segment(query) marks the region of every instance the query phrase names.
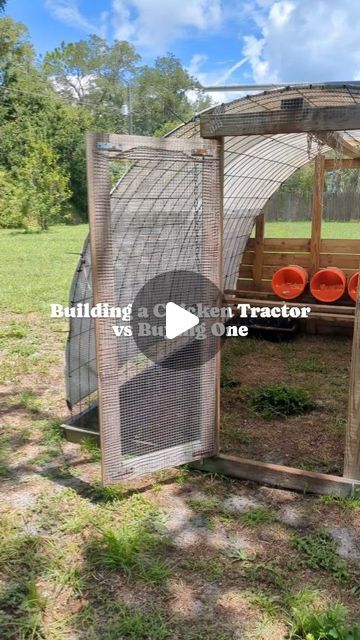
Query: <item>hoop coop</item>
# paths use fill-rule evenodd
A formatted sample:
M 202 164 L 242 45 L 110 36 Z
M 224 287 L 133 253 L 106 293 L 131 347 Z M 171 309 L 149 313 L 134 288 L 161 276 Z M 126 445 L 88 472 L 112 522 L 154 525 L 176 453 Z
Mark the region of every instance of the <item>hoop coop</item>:
M 319 268 L 337 265 L 349 276 L 359 268 L 355 256 L 333 265 L 327 256 L 341 252 L 321 239 L 322 182 L 325 169 L 360 166 L 360 88 L 350 85 L 294 87 L 251 96 L 210 109 L 164 138 L 89 134 L 87 150 L 90 215 L 90 240 L 86 240 L 71 288 L 70 303 L 105 303 L 122 308 L 132 302 L 145 284 L 159 274 L 184 269 L 204 276 L 222 290 L 224 302 L 233 306 L 239 299 L 271 299 L 271 279 L 280 266 L 299 265 L 312 277 Z M 360 434 L 357 413 L 360 384 L 358 352 L 354 346 L 349 423 L 347 434 L 344 478 L 240 459 L 219 454 L 219 354 L 190 369 L 167 369 L 145 360 L 134 339 L 119 340 L 112 331 L 112 318 L 71 318 L 66 357 L 67 400 L 73 416 L 66 428 L 70 438 L 97 434 L 99 415 L 104 482 L 111 482 L 198 459 L 204 468 L 289 487 L 346 494 L 360 478 Z M 297 169 L 315 159 L 315 169 L 311 240 L 291 241 L 291 256 L 277 260 L 271 241 L 264 238 L 263 210 L 271 197 Z M 314 316 L 341 314 L 354 324 L 355 311 L 346 307 L 315 310 Z M 355 322 L 355 344 L 359 340 Z M 256 222 L 255 238 L 250 237 Z

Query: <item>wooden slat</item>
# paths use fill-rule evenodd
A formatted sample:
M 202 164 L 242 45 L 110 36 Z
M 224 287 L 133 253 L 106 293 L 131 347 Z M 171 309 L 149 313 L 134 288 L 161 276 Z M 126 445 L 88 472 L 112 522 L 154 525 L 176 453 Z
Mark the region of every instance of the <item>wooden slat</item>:
M 304 254 L 292 253 L 264 252 L 264 266 L 275 266 L 280 267 L 292 264 L 301 266 L 306 268 L 310 268 L 310 255 Z M 357 255 L 341 254 L 321 253 L 319 267 L 335 266 L 339 268 L 348 269 L 359 269 L 360 265 L 360 257 Z M 253 266 L 253 252 L 245 252 L 243 258 L 242 265 Z
M 321 241 L 321 253 L 333 253 L 340 254 L 344 253 L 347 254 L 360 255 L 360 239 L 339 240 L 335 239 L 327 239 Z
M 324 177 L 325 176 L 324 163 L 324 155 L 318 155 L 315 160 L 314 182 L 313 186 L 312 209 L 312 215 L 311 236 L 310 249 L 311 259 L 310 263 L 311 275 L 313 275 L 318 269 L 320 265 L 320 253 L 321 231 L 323 212 Z
M 353 481 L 346 478 L 303 470 L 281 465 L 260 462 L 228 455 L 221 454 L 218 456 L 204 459 L 190 465 L 196 469 L 211 473 L 215 473 L 228 476 L 298 491 L 344 497 L 351 495 L 356 487 L 360 486 L 360 482 Z
M 350 379 L 348 416 L 345 441 L 344 468 L 344 477 L 360 480 L 360 293 L 358 293 L 355 316 Z
M 331 313 L 337 315 L 348 315 L 354 317 L 355 311 L 355 307 L 334 305 L 325 305 L 308 302 L 308 303 L 284 301 L 280 300 L 263 300 L 255 298 L 251 300 L 237 296 L 232 298 L 225 296 L 225 302 L 233 306 L 242 303 L 247 303 L 252 305 L 250 306 L 271 307 L 281 306 L 281 305 L 285 304 L 289 307 L 297 307 L 301 308 L 311 306 L 312 312 L 315 313 Z
M 274 266 L 263 266 L 263 280 L 270 280 L 274 274 L 280 267 L 272 265 Z M 253 267 L 250 265 L 241 265 L 239 272 L 239 277 L 249 279 L 247 278 L 252 278 L 253 271 Z M 342 265 L 340 260 L 336 265 L 344 272 L 347 278 L 349 278 L 355 273 L 360 270 L 355 268 L 351 269 L 343 266 Z M 253 290 L 256 290 L 255 286 Z M 359 261 L 360 263 L 360 256 Z
M 272 252 L 275 251 L 284 252 L 302 252 L 306 253 L 310 252 L 310 239 L 284 238 L 265 238 L 264 243 L 264 250 Z
M 216 138 L 222 136 L 232 136 L 259 135 L 279 133 L 297 133 L 322 131 L 341 131 L 360 128 L 360 105 L 356 104 L 347 105 L 322 107 L 310 107 L 293 110 L 280 110 L 244 113 L 217 113 L 207 112 L 200 116 L 200 134 L 202 138 Z
M 341 269 L 349 269 L 358 270 L 360 266 L 360 256 L 355 255 L 333 254 L 326 254 L 322 253 L 320 256 L 320 267 L 325 267 L 332 266 L 337 267 Z
M 285 266 L 290 264 L 297 265 L 309 268 L 310 266 L 310 254 L 289 253 L 269 252 L 264 252 L 264 266 L 279 266 L 277 267 Z
M 360 148 L 359 144 L 352 144 L 345 139 L 342 134 L 337 131 L 323 132 L 318 131 L 316 134 L 316 137 L 329 146 L 337 151 L 337 153 L 341 153 L 345 156 L 347 156 L 352 159 L 360 157 Z
M 237 282 L 237 288 L 252 291 L 254 288 L 254 284 L 253 279 L 249 280 L 245 278 L 239 278 Z M 271 280 L 262 280 L 260 285 L 261 287 L 260 291 L 272 291 L 271 286 Z
M 338 160 L 328 159 L 325 160 L 325 170 L 343 169 L 356 168 L 360 168 L 360 158 L 351 158 L 353 159 L 346 158 L 342 158 Z
M 263 265 L 264 243 L 264 225 L 265 227 L 264 213 L 262 213 L 256 218 L 255 241 L 253 274 L 254 288 L 258 288 L 261 283 L 263 272 Z

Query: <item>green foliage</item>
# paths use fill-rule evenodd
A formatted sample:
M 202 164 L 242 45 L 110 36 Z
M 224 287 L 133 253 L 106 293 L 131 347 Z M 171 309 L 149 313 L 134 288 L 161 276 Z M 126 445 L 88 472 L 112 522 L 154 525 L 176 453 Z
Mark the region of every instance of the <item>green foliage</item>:
M 337 504 L 345 509 L 360 509 L 360 488 L 355 488 L 352 494 L 346 497 L 326 495 L 320 497 L 320 501 L 326 504 Z
M 89 555 L 93 564 L 102 566 L 110 571 L 119 570 L 131 579 L 138 579 L 146 583 L 162 586 L 172 574 L 169 565 L 159 557 L 158 553 L 166 542 L 167 538 L 163 536 L 159 530 L 162 526 L 162 514 L 152 502 L 141 496 L 135 496 L 132 500 L 128 501 L 122 524 L 119 528 L 114 529 L 106 528 L 100 530 L 99 535 L 93 538 L 89 546 Z
M 313 569 L 321 569 L 335 574 L 336 578 L 340 581 L 346 581 L 349 576 L 346 562 L 337 555 L 337 543 L 332 537 L 330 533 L 325 530 L 321 531 L 313 534 L 299 535 L 295 535 L 293 539 L 293 546 L 300 551 L 304 558 L 307 565 Z
M 347 609 L 339 602 L 322 609 L 316 606 L 305 603 L 292 608 L 290 637 L 294 640 L 360 640 L 360 623 L 350 626 L 347 622 Z
M 265 418 L 275 418 L 301 414 L 316 408 L 316 404 L 307 391 L 304 389 L 281 384 L 265 386 L 255 388 L 250 391 L 247 396 L 247 401 L 250 407 Z
M 89 459 L 93 462 L 97 462 L 101 460 L 101 449 L 98 444 L 94 439 L 90 438 L 86 438 L 81 444 L 81 450 L 88 455 Z
M 277 519 L 275 513 L 271 509 L 264 507 L 253 507 L 243 514 L 243 522 L 249 526 L 254 526 L 263 524 L 276 522 Z
M 25 229 L 38 228 L 45 231 L 50 225 L 67 220 L 65 205 L 71 195 L 68 178 L 57 164 L 58 157 L 51 147 L 47 142 L 33 140 L 28 146 L 27 154 L 16 171 L 7 175 L 7 185 L 2 195 L 1 201 L 0 222 L 1 226 L 10 227 L 21 227 Z M 4 180 L 4 173 L 0 178 Z
M 45 229 L 57 222 L 87 220 L 85 132 L 91 130 L 108 132 L 129 133 L 131 126 L 134 133 L 163 135 L 183 120 L 193 116 L 193 107 L 188 98 L 188 92 L 198 84 L 172 55 L 159 58 L 153 67 L 139 67 L 140 57 L 130 43 L 115 41 L 112 45 L 95 35 L 74 43 L 63 44 L 45 55 L 43 66 L 38 66 L 26 26 L 4 16 L 0 21 L 0 161 L 0 226 Z M 208 103 L 200 93 L 195 109 L 206 107 Z

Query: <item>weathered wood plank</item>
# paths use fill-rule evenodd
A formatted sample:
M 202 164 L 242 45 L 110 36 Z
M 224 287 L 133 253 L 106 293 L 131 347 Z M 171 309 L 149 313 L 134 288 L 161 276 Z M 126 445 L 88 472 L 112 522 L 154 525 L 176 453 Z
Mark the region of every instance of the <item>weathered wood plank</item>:
M 310 253 L 310 239 L 284 238 L 265 238 L 264 243 L 264 251 L 269 251 L 290 252 L 292 251 L 297 252 Z
M 330 159 L 325 159 L 325 170 L 343 169 L 356 168 L 360 168 L 360 158 L 359 157 L 355 158 L 348 158 L 334 159 L 336 160 Z
M 281 133 L 294 133 L 324 131 L 340 131 L 360 128 L 360 104 L 325 107 L 309 107 L 301 109 L 240 113 L 233 113 L 215 114 L 210 112 L 200 115 L 200 134 L 202 138 L 214 138 L 222 136 L 232 136 L 259 135 Z
M 355 311 L 355 307 L 334 305 L 326 305 L 298 302 L 294 302 L 286 301 L 286 305 L 289 307 L 297 307 L 301 308 L 310 306 L 312 310 L 312 313 L 327 313 L 337 315 L 351 315 L 354 319 Z M 275 307 L 280 306 L 285 303 L 281 299 L 275 300 L 265 300 L 257 298 L 251 299 L 250 300 L 242 297 L 231 297 L 225 296 L 224 299 L 226 303 L 233 306 L 242 303 L 247 303 L 253 306 L 266 307 Z
M 321 253 L 328 253 L 343 254 L 341 253 L 356 255 L 360 255 L 360 239 L 339 240 L 335 239 L 327 239 L 321 241 Z
M 345 441 L 344 466 L 344 477 L 360 480 L 360 289 L 359 291 L 356 305 L 351 366 L 350 379 L 348 416 Z
M 240 289 L 249 290 L 253 290 L 253 280 L 252 278 L 250 279 L 238 279 L 237 282 L 237 287 Z M 262 280 L 261 285 L 260 284 L 261 288 L 260 291 L 264 291 L 268 292 L 272 291 L 271 286 L 271 281 Z
M 271 280 L 273 276 L 280 266 L 271 265 L 273 266 L 263 266 L 262 275 L 262 280 Z M 341 260 L 339 260 L 334 262 L 334 265 L 341 269 L 345 274 L 347 278 L 351 277 L 355 273 L 360 270 L 357 268 L 349 268 L 343 266 Z M 250 265 L 241 265 L 239 272 L 239 278 L 252 278 L 253 271 L 253 267 Z M 358 261 L 360 261 L 360 255 Z M 255 286 L 254 288 L 255 292 L 256 290 Z
M 323 207 L 324 181 L 325 172 L 324 167 L 325 159 L 323 155 L 318 155 L 315 160 L 315 165 L 313 189 L 312 208 L 312 214 L 311 237 L 310 248 L 311 260 L 310 264 L 311 274 L 313 274 L 319 269 L 320 261 L 321 225 L 322 227 Z
M 258 288 L 261 283 L 263 272 L 263 265 L 264 243 L 264 232 L 265 224 L 264 213 L 262 213 L 256 218 L 255 238 L 254 259 L 253 272 L 253 276 L 254 288 Z
M 338 131 L 322 132 L 316 132 L 316 137 L 329 146 L 337 151 L 337 152 L 349 157 L 350 158 L 360 158 L 360 145 L 354 145 L 347 141 Z
M 348 269 L 359 270 L 360 264 L 360 256 L 356 255 L 340 254 L 330 254 L 320 253 L 320 267 L 335 266 L 341 269 Z
M 260 462 L 228 455 L 220 454 L 219 456 L 208 458 L 192 463 L 192 467 L 206 472 L 219 474 L 237 478 L 303 492 L 338 496 L 343 497 L 351 495 L 356 487 L 360 487 L 360 482 L 353 481 L 346 478 L 298 469 L 281 465 Z

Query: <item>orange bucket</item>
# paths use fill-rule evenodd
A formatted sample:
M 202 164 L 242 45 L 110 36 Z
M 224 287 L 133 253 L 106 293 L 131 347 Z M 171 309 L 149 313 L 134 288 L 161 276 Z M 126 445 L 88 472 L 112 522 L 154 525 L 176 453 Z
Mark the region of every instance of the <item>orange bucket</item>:
M 304 292 L 308 279 L 308 272 L 303 268 L 296 265 L 290 265 L 281 268 L 275 272 L 272 278 L 272 289 L 275 294 L 282 299 L 289 300 L 296 298 Z
M 348 293 L 351 299 L 355 302 L 357 301 L 358 288 L 359 282 L 359 272 L 355 272 L 350 278 L 348 284 Z
M 343 296 L 346 288 L 346 277 L 343 271 L 335 267 L 329 267 L 320 270 L 314 274 L 310 282 L 310 290 L 312 295 L 320 302 L 335 302 Z

